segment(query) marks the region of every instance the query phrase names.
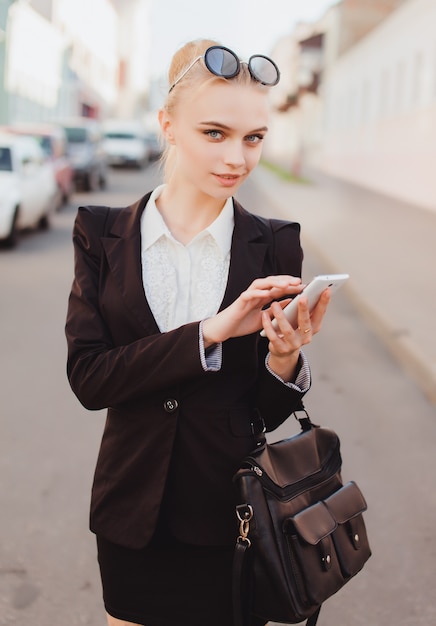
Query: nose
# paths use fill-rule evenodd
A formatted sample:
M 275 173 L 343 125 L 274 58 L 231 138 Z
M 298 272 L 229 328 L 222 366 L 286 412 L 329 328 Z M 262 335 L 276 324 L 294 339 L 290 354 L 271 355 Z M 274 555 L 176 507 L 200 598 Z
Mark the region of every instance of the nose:
M 233 141 L 226 142 L 226 149 L 224 155 L 224 163 L 229 166 L 235 168 L 235 169 L 245 165 L 245 161 L 244 148 L 243 143 L 238 140 Z

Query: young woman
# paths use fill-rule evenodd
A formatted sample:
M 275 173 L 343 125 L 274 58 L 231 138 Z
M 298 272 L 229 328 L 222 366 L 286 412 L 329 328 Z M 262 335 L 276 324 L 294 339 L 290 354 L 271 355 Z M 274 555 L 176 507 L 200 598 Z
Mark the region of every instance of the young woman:
M 91 501 L 91 529 L 97 536 L 98 553 L 108 625 L 133 624 L 149 626 L 232 626 L 231 574 L 233 550 L 238 530 L 232 477 L 242 458 L 253 449 L 255 437 L 264 424 L 272 431 L 291 414 L 310 385 L 310 372 L 301 348 L 318 332 L 330 297 L 327 290 L 310 316 L 305 299 L 299 306 L 298 328 L 293 328 L 282 314 L 283 298 L 300 293 L 302 254 L 297 223 L 258 218 L 244 210 L 232 197 L 259 161 L 268 123 L 268 90 L 280 79 L 273 61 L 256 55 L 243 64 L 233 52 L 211 41 L 197 41 L 184 46 L 174 57 L 169 74 L 170 89 L 159 119 L 167 145 L 165 183 L 131 206 L 117 210 L 104 207 L 80 207 L 74 229 L 75 277 L 70 297 L 66 329 L 68 344 L 68 379 L 78 398 L 88 409 L 109 409 L 96 469 Z M 271 317 L 278 319 L 278 331 L 272 327 Z

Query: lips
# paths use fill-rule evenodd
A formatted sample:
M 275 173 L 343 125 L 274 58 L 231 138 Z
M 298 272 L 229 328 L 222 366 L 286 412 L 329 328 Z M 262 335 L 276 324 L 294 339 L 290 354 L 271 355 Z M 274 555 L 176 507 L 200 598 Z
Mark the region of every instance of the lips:
M 215 178 L 224 186 L 229 187 L 234 185 L 241 179 L 241 175 L 231 174 L 214 174 Z

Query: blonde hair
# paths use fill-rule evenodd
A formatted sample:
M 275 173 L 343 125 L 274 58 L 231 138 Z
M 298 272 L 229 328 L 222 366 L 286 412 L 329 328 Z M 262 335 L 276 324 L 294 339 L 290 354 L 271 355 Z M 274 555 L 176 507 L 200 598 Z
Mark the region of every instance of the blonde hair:
M 198 60 L 167 95 L 163 108 L 169 113 L 175 110 L 178 102 L 187 94 L 192 94 L 193 89 L 203 86 L 209 82 L 226 81 L 230 80 L 242 85 L 255 84 L 262 88 L 264 87 L 253 79 L 246 64 L 241 64 L 240 72 L 234 78 L 226 79 L 213 75 L 206 67 L 203 60 Z M 189 41 L 175 53 L 169 68 L 168 77 L 168 85 L 172 86 L 197 57 L 201 57 L 209 47 L 219 45 L 221 43 L 208 39 Z M 160 161 L 163 166 L 164 180 L 168 181 L 171 176 L 175 163 L 175 145 L 166 145 Z

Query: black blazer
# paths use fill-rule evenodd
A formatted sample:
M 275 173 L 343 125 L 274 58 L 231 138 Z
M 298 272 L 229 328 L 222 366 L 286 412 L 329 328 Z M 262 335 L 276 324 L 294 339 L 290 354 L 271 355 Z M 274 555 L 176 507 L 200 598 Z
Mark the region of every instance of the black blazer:
M 241 459 L 254 447 L 253 426 L 259 411 L 271 431 L 293 412 L 303 395 L 280 382 L 266 370 L 264 363 L 268 342 L 257 333 L 223 343 L 222 369 L 218 372 L 205 372 L 201 365 L 198 346 L 199 322 L 190 323 L 165 333 L 160 333 L 144 294 L 141 272 L 140 239 L 140 218 L 149 198 L 149 194 L 134 204 L 122 209 L 87 206 L 79 209 L 74 228 L 75 276 L 69 300 L 66 330 L 68 345 L 67 373 L 72 389 L 85 407 L 92 410 L 109 408 L 96 468 L 92 492 L 90 524 L 92 531 L 115 543 L 134 548 L 146 546 L 159 523 L 166 525 L 174 536 L 185 542 L 212 545 L 232 544 L 236 536 L 235 495 L 231 479 Z M 248 213 L 235 200 L 235 221 L 228 281 L 221 309 L 232 303 L 255 278 L 276 274 L 301 275 L 302 256 L 298 224 L 276 220 L 267 220 Z

